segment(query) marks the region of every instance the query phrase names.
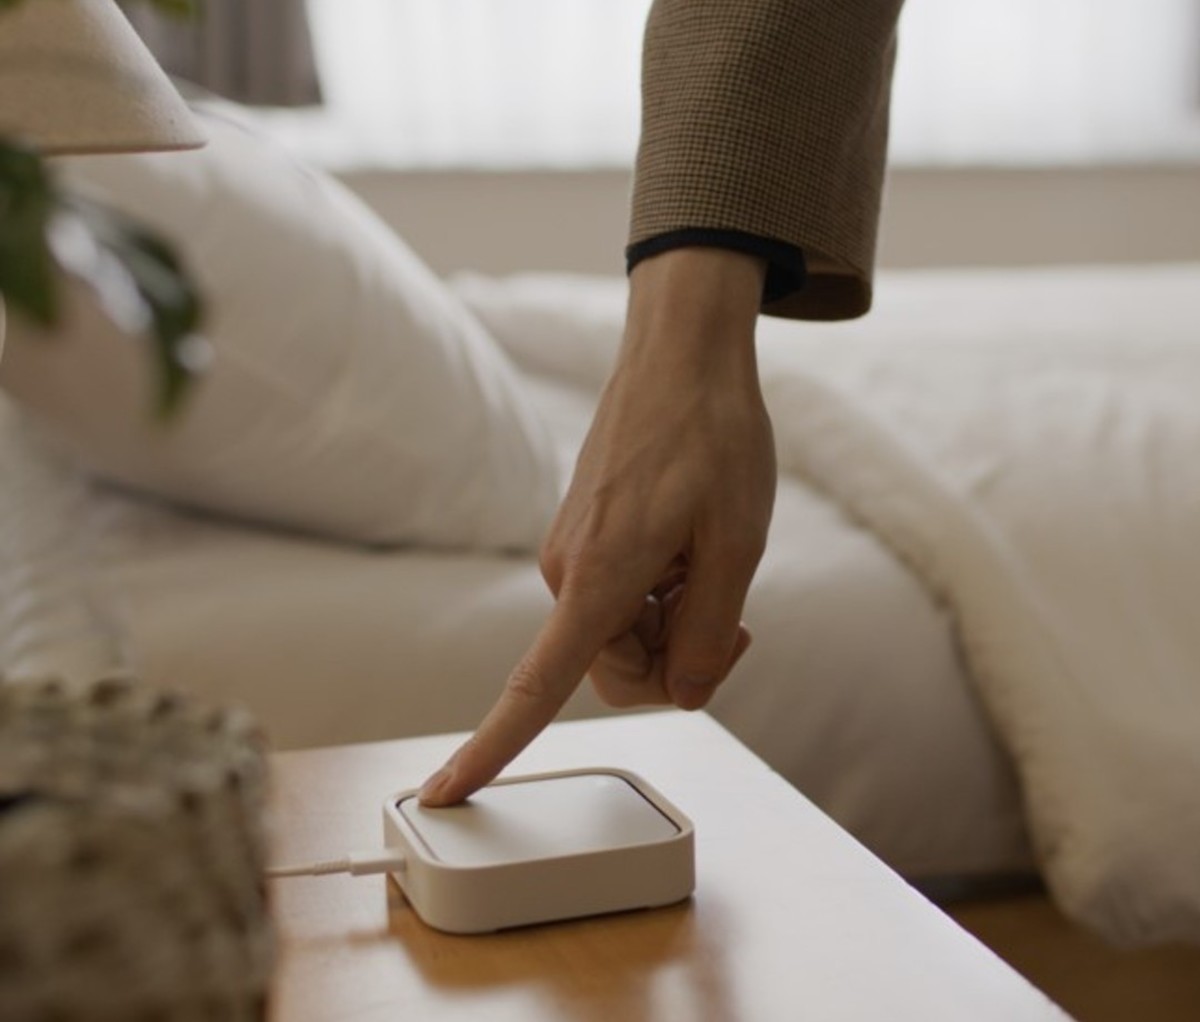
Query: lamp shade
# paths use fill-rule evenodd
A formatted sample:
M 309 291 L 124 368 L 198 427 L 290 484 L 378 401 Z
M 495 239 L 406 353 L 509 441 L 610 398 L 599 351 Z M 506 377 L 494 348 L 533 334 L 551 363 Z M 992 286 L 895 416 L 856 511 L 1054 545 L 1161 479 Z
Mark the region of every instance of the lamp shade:
M 185 103 L 112 0 L 22 0 L 14 6 L 0 5 L 0 135 L 16 136 L 47 154 L 187 149 L 204 145 L 204 136 Z

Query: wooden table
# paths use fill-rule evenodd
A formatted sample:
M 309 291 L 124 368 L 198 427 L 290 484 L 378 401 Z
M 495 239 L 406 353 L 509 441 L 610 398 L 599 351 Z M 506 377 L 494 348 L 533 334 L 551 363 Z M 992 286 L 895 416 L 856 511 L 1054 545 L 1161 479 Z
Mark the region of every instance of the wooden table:
M 1022 978 L 899 879 L 706 715 L 674 712 L 557 724 L 512 766 L 512 773 L 587 766 L 620 766 L 639 772 L 691 817 L 696 827 L 697 887 L 693 901 L 677 906 L 482 936 L 448 936 L 424 926 L 385 878 L 336 876 L 273 881 L 273 896 L 282 931 L 282 958 L 273 1001 L 276 1022 L 511 1020 L 578 1020 L 582 1022 L 836 1020 L 1018 1022 L 1067 1017 Z M 442 736 L 283 754 L 276 756 L 275 857 L 282 861 L 328 858 L 380 845 L 382 801 L 389 793 L 419 784 L 456 745 L 461 736 Z

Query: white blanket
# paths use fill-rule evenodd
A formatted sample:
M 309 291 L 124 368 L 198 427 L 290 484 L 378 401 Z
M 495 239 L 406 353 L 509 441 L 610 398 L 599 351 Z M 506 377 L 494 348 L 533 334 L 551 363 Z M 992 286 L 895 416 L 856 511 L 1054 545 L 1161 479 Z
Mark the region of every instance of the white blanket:
M 762 320 L 759 332 L 764 387 L 774 420 L 781 470 L 817 484 L 894 549 L 953 612 L 968 668 L 1022 781 L 1027 816 L 1045 877 L 1064 910 L 1121 944 L 1200 938 L 1200 266 L 898 274 L 883 277 L 873 315 L 854 323 L 823 325 Z M 458 287 L 521 366 L 589 389 L 599 388 L 615 351 L 621 312 L 618 286 L 527 277 L 503 284 L 464 279 Z M 547 290 L 560 297 L 536 313 L 509 314 L 506 304 Z
M 899 304 L 885 291 L 871 320 L 848 328 L 763 328 L 764 385 L 776 426 L 781 469 L 809 477 L 880 535 L 954 611 L 968 664 L 997 728 L 1017 762 L 1034 842 L 1048 883 L 1065 910 L 1120 943 L 1200 939 L 1200 267 L 1166 271 L 1044 272 L 1021 282 L 1019 306 L 971 274 L 905 290 Z

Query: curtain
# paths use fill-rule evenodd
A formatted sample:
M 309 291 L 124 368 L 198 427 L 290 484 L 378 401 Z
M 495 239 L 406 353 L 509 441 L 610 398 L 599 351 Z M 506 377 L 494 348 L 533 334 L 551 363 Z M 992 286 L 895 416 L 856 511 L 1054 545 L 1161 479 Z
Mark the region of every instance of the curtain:
M 1190 158 L 1200 155 L 1200 105 L 1195 101 L 1200 72 L 1200 2 L 1190 0 L 909 0 L 902 17 L 893 109 L 892 157 L 902 162 L 971 163 L 1048 163 Z
M 320 91 L 304 0 L 203 0 L 198 17 L 192 21 L 170 18 L 136 4 L 125 8 L 126 14 L 161 64 L 171 74 L 238 101 L 267 106 L 302 106 L 320 102 Z
M 626 166 L 637 146 L 640 39 L 650 0 L 308 0 L 327 110 L 317 117 L 282 115 L 275 123 L 285 143 L 324 161 L 414 166 Z M 892 158 L 907 164 L 1050 164 L 1200 158 L 1200 0 L 908 0 L 901 22 L 892 134 Z
M 423 165 L 565 165 L 624 164 L 632 161 L 638 138 L 640 39 L 651 0 L 308 0 L 328 115 L 311 137 L 377 162 Z

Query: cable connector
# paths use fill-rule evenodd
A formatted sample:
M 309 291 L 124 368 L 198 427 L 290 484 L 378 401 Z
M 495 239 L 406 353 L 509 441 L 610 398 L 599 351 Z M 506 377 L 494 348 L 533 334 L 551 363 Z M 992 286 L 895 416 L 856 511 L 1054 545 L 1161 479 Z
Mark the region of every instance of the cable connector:
M 329 875 L 343 873 L 359 876 L 402 871 L 406 866 L 405 855 L 394 849 L 381 849 L 368 852 L 351 854 L 341 859 L 285 866 L 269 867 L 264 871 L 268 878 Z

